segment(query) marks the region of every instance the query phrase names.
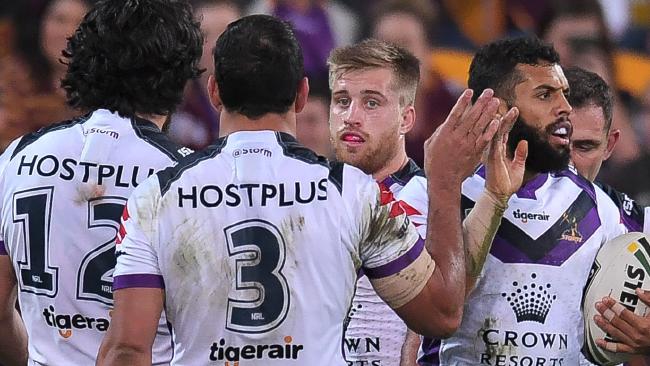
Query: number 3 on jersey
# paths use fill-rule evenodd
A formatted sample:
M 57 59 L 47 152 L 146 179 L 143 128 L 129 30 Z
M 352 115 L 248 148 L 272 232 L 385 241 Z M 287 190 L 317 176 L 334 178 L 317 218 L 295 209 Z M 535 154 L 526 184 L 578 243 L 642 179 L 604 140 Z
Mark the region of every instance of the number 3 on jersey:
M 229 296 L 228 303 L 226 328 L 232 331 L 243 333 L 260 333 L 267 332 L 277 327 L 283 322 L 287 315 L 290 303 L 290 296 L 288 283 L 282 272 L 284 266 L 286 254 L 286 247 L 284 239 L 277 228 L 269 222 L 257 219 L 253 219 L 240 222 L 224 229 L 226 238 L 229 256 L 234 259 L 236 276 L 235 281 L 236 297 Z
M 22 226 L 23 240 L 25 244 L 25 254 L 24 261 L 18 261 L 20 276 L 21 291 L 52 297 L 56 296 L 58 289 L 58 267 L 51 266 L 49 253 L 50 249 L 50 225 L 52 197 L 54 193 L 54 187 L 43 187 L 14 193 L 13 201 L 13 221 Z M 113 251 L 113 243 L 119 226 L 121 213 L 127 200 L 121 197 L 100 197 L 88 201 L 88 229 L 103 227 L 109 227 L 114 229 L 115 233 L 106 238 L 106 242 L 94 249 L 85 256 L 80 265 L 77 277 L 77 298 L 101 302 L 108 305 L 112 305 L 111 278 L 112 271 L 115 265 L 115 259 Z

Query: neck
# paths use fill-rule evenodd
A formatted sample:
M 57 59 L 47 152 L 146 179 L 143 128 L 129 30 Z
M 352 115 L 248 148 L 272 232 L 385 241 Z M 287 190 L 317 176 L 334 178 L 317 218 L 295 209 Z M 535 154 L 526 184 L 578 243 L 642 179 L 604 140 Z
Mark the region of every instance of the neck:
M 404 147 L 402 147 L 395 156 L 391 159 L 380 169 L 372 174 L 373 177 L 376 181 L 381 182 L 389 176 L 401 170 L 409 161 L 405 151 Z
M 220 137 L 226 136 L 232 133 L 240 131 L 254 131 L 269 130 L 287 133 L 296 137 L 296 117 L 295 112 L 289 112 L 282 114 L 268 113 L 257 119 L 251 119 L 241 114 L 228 112 L 225 108 L 221 108 L 219 132 Z
M 149 115 L 135 114 L 140 118 L 142 118 L 152 122 L 153 123 L 160 129 L 162 130 L 164 125 L 168 118 L 168 116 L 166 115 Z

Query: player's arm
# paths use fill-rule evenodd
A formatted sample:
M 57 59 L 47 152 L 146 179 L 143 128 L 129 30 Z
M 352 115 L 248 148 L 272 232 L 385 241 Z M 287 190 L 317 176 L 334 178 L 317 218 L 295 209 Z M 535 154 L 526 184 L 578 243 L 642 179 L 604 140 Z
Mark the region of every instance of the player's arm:
M 114 306 L 112 318 L 109 328 L 100 348 L 96 365 L 152 365 L 152 347 L 164 303 L 164 281 L 159 268 L 154 239 L 158 220 L 156 207 L 160 198 L 157 177 L 153 176 L 138 186 L 129 199 L 122 216 L 121 225 L 116 242 L 116 251 L 117 261 L 113 278 Z
M 471 105 L 471 91 L 464 92 L 450 113 L 447 119 L 425 143 L 425 170 L 427 174 L 428 208 L 425 250 L 412 256 L 413 260 L 405 267 L 397 271 L 378 271 L 372 274 L 366 272 L 379 296 L 417 333 L 433 337 L 447 337 L 455 331 L 460 323 L 465 295 L 466 260 L 461 228 L 460 207 L 461 183 L 477 166 L 487 145 L 498 131 L 499 121 L 494 118 L 499 102 L 490 90 L 486 90 L 475 104 Z M 449 151 L 454 151 L 453 159 L 449 159 Z
M 518 110 L 512 108 L 503 118 L 498 132 L 491 141 L 485 161 L 486 167 L 486 180 L 484 193 L 480 196 L 472 210 L 463 222 L 463 238 L 465 246 L 467 262 L 466 294 L 471 293 L 479 277 L 506 208 L 509 198 L 521 187 L 525 170 L 525 162 L 527 155 L 527 141 L 520 141 L 511 159 L 507 155 L 507 137 L 510 130 L 517 119 Z
M 164 302 L 164 290 L 159 288 L 126 288 L 114 291 L 114 308 L 110 326 L 100 348 L 97 360 L 97 365 L 105 366 L 114 365 L 151 365 L 152 359 L 152 348 Z
M 0 267 L 0 326 L 3 330 L 3 335 L 0 339 L 0 364 L 7 366 L 18 365 L 26 365 L 28 357 L 27 344 L 27 336 L 25 328 L 19 313 L 16 309 L 17 291 L 17 284 L 10 257 L 4 251 L 4 243 L 0 242 Z
M 419 335 L 408 328 L 404 343 L 401 350 L 400 366 L 417 366 L 417 356 L 419 348 L 421 344 L 421 340 Z

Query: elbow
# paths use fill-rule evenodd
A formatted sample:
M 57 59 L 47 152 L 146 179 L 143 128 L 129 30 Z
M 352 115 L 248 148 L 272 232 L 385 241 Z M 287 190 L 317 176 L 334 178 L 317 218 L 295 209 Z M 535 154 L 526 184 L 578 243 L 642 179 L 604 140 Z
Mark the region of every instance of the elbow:
M 462 318 L 462 309 L 444 313 L 438 313 L 437 316 L 432 316 L 429 320 L 411 328 L 415 332 L 425 337 L 442 339 L 451 337 L 457 331 L 461 324 Z

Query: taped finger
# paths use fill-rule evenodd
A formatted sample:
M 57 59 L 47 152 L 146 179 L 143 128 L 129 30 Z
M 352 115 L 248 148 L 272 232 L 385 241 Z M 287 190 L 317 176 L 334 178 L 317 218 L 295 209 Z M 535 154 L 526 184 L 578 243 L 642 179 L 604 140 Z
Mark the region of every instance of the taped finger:
M 611 308 L 616 315 L 620 316 L 621 314 L 625 308 L 624 306 L 617 302 L 611 307 Z
M 606 342 L 605 345 L 605 349 L 608 351 L 615 353 L 617 353 L 618 349 L 618 344 L 613 342 Z
M 612 309 L 608 308 L 602 314 L 604 318 L 611 322 L 615 315 L 617 315 Z

